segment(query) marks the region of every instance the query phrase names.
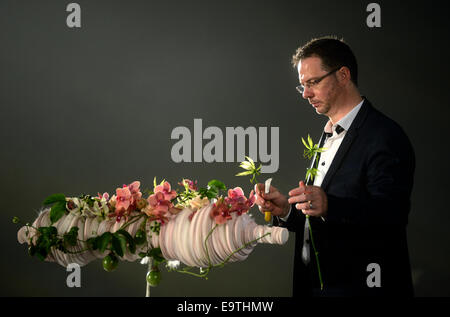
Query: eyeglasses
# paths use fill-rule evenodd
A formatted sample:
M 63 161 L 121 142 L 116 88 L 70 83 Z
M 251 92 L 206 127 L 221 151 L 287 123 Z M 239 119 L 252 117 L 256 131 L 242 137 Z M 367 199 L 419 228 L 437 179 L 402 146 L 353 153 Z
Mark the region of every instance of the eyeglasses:
M 299 93 L 303 95 L 305 88 L 311 88 L 315 86 L 320 83 L 323 79 L 339 70 L 342 67 L 339 67 L 318 78 L 311 79 L 306 82 L 305 85 L 296 86 L 296 89 Z

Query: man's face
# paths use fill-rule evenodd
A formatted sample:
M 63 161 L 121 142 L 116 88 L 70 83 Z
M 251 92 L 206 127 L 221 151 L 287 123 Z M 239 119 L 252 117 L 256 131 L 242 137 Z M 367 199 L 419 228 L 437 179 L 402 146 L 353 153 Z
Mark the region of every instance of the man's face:
M 314 107 L 317 113 L 329 116 L 332 114 L 339 90 L 339 83 L 338 83 L 334 73 L 324 78 L 318 83 L 314 84 L 315 80 L 327 74 L 329 72 L 322 68 L 321 58 L 317 57 L 310 57 L 300 60 L 297 68 L 299 75 L 299 81 L 302 86 L 304 86 L 303 98 L 308 99 L 309 103 Z

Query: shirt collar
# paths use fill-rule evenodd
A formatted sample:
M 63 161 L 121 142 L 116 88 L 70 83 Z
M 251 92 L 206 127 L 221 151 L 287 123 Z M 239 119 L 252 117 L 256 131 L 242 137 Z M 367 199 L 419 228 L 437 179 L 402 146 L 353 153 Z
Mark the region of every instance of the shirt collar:
M 337 125 L 341 126 L 347 132 L 359 111 L 364 101 L 364 99 L 357 105 L 348 113 L 340 120 L 334 125 L 333 125 L 329 119 L 324 128 L 325 133 L 331 133 L 335 134 L 335 132 Z

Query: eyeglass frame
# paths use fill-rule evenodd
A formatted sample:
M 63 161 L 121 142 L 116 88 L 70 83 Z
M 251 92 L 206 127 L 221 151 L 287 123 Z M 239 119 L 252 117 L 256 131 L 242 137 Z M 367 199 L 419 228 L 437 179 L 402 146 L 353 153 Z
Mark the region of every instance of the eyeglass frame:
M 308 87 L 306 88 L 310 88 L 318 84 L 324 79 L 342 68 L 342 66 L 341 66 L 337 68 L 320 77 L 316 78 L 309 79 L 305 84 Z M 301 85 L 297 86 L 296 85 L 296 89 L 302 96 L 305 90 L 305 86 Z

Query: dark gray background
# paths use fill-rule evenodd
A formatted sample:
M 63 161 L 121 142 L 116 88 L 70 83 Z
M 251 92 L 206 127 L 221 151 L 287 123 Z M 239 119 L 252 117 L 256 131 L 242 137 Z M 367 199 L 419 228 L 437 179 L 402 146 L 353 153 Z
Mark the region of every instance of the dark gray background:
M 26 221 L 33 221 L 44 198 L 57 191 L 70 196 L 108 191 L 112 194 L 117 186 L 139 179 L 144 186 L 151 186 L 154 176 L 175 183 L 183 177 L 197 179 L 202 186 L 215 177 L 230 186 L 242 186 L 247 194 L 251 187 L 247 179 L 233 176 L 239 171 L 238 163 L 173 163 L 170 156 L 172 128 L 185 125 L 193 131 L 193 118 L 202 118 L 204 127 L 280 127 L 280 167 L 273 184 L 286 193 L 303 178 L 306 162 L 302 157 L 301 137 L 310 133 L 316 140 L 325 122 L 296 92 L 297 76 L 289 61 L 296 48 L 313 37 L 332 34 L 343 37 L 355 51 L 360 67 L 360 91 L 379 109 L 398 122 L 409 136 L 416 152 L 417 163 L 408 236 L 416 293 L 420 296 L 450 296 L 448 187 L 449 165 L 448 131 L 449 99 L 448 78 L 447 17 L 440 2 L 427 1 L 419 5 L 409 2 L 380 1 L 382 27 L 371 29 L 366 26 L 366 1 L 76 1 L 81 5 L 82 28 L 70 30 L 66 25 L 66 5 L 71 1 L 10 1 L 0 0 L 0 115 L 1 143 L 0 188 L 2 208 L 1 217 L 1 296 L 144 296 L 146 267 L 137 263 L 122 262 L 114 273 L 104 272 L 99 260 L 82 268 L 81 288 L 67 288 L 65 268 L 28 257 L 26 247 L 17 243 L 17 226 L 10 222 L 14 214 Z M 290 296 L 294 240 L 292 233 L 286 246 L 259 245 L 245 262 L 231 264 L 211 273 L 208 281 L 164 271 L 160 286 L 151 290 L 153 296 Z M 258 223 L 264 222 L 255 207 L 252 211 Z

